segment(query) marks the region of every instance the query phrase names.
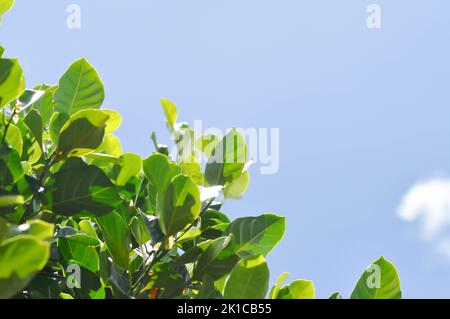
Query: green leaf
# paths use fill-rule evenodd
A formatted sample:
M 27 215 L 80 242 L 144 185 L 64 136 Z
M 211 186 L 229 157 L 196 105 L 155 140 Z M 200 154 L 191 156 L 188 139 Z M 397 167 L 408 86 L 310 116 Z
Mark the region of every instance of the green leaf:
M 130 228 L 133 235 L 136 241 L 139 245 L 143 245 L 150 241 L 150 235 L 144 222 L 144 221 L 141 216 L 134 216 L 131 220 L 130 224 Z
M 17 151 L 20 157 L 21 156 L 23 152 L 23 139 L 22 134 L 19 128 L 13 124 L 10 124 L 6 136 L 6 141 L 8 145 L 12 148 Z
M 192 180 L 191 178 L 183 175 L 178 175 L 171 180 L 168 186 L 163 199 L 162 212 L 160 212 L 159 216 L 163 233 L 168 237 L 177 233 L 196 220 L 200 213 L 201 205 L 200 196 L 200 192 L 196 184 Z
M 217 146 L 220 141 L 215 135 L 209 134 L 211 135 L 204 135 L 199 138 L 195 141 L 195 145 L 198 149 L 202 151 L 202 152 L 208 159 L 213 154 L 214 150 Z
M 247 149 L 244 137 L 236 129 L 232 129 L 217 145 L 208 161 L 205 171 L 205 176 L 208 184 L 212 186 L 219 185 L 225 185 L 239 177 L 242 173 L 247 160 Z
M 336 299 L 342 299 L 342 297 L 340 293 L 337 292 L 333 294 L 327 299 L 333 300 Z
M 159 153 L 155 153 L 145 160 L 143 162 L 143 167 L 144 173 L 147 178 L 152 185 L 156 188 L 159 193 L 165 190 L 171 178 L 170 170 L 170 164 L 167 156 L 163 155 Z
M 14 4 L 14 0 L 0 0 L 0 20 L 1 22 L 2 15 L 8 11 L 13 5 Z M 1 53 L 0 55 L 1 57 Z
M 280 289 L 277 295 L 277 299 L 315 299 L 315 289 L 314 285 L 312 281 L 302 280 L 297 280 L 286 286 Z
M 69 120 L 64 125 L 61 130 L 58 147 L 59 152 L 58 155 L 63 157 L 80 156 L 94 151 L 102 144 L 105 132 L 106 124 L 110 116 L 101 110 L 83 110 L 71 116 Z
M 97 252 L 95 248 L 90 246 L 63 238 L 59 238 L 58 241 L 58 246 L 59 250 L 64 258 L 68 264 L 76 264 L 89 270 L 95 273 L 99 270 L 99 257 Z
M 233 269 L 225 288 L 224 295 L 225 299 L 264 299 L 267 293 L 269 281 L 269 270 L 266 261 L 262 255 L 254 255 L 252 256 L 248 256 L 241 260 Z
M 164 112 L 166 116 L 167 122 L 170 127 L 173 127 L 177 120 L 178 115 L 178 111 L 177 108 L 174 103 L 168 100 L 163 98 L 161 102 Z
M 22 69 L 16 59 L 0 59 L 0 109 L 20 96 L 24 92 L 25 88 L 25 80 Z
M 68 216 L 97 216 L 109 214 L 121 201 L 117 189 L 101 169 L 92 165 L 88 165 L 78 158 L 74 158 L 67 161 L 54 176 L 54 181 L 52 197 L 49 201 L 50 210 L 57 214 Z
M 87 246 L 91 246 L 96 247 L 101 245 L 101 243 L 97 236 L 93 236 L 86 233 L 80 232 L 75 229 L 71 227 L 65 226 L 58 230 L 57 234 L 54 236 L 57 238 L 63 238 L 67 240 Z
M 250 178 L 248 171 L 244 171 L 242 175 L 237 178 L 227 186 L 224 190 L 224 194 L 226 198 L 235 199 L 239 199 L 243 196 L 247 189 L 249 184 Z
M 204 179 L 201 166 L 199 162 L 195 157 L 196 156 L 188 156 L 180 162 L 181 172 L 183 175 L 190 176 L 194 182 L 198 185 L 203 185 Z
M 0 207 L 11 207 L 23 204 L 24 203 L 24 199 L 23 196 L 19 195 L 0 195 Z
M 241 256 L 260 254 L 266 256 L 283 237 L 285 230 L 285 219 L 286 218 L 270 214 L 257 217 L 250 217 L 240 218 L 231 223 L 229 228 L 226 233 L 234 235 L 235 243 L 235 253 Z
M 23 177 L 24 173 L 22 165 L 20 156 L 16 150 L 10 148 L 4 144 L 0 144 L 0 153 L 4 153 L 4 156 L 0 155 L 0 185 L 5 185 L 12 184 L 16 183 L 19 179 Z
M 140 156 L 135 154 L 129 153 L 122 155 L 123 159 L 123 164 L 118 177 L 117 178 L 117 185 L 123 186 L 127 183 L 129 179 L 135 176 L 139 175 L 142 169 L 142 160 Z
M 121 268 L 126 269 L 130 268 L 129 267 L 130 236 L 126 221 L 124 219 L 118 212 L 111 213 L 111 214 L 96 218 L 97 222 L 102 232 L 105 241 L 109 251 L 113 259 Z
M 402 294 L 400 284 L 400 280 L 396 269 L 390 262 L 383 257 L 382 257 L 373 263 L 364 271 L 351 295 L 351 299 L 402 299 Z
M 62 113 L 56 112 L 51 115 L 51 116 L 49 124 L 49 129 L 50 137 L 53 142 L 53 144 L 57 145 L 59 141 L 59 138 L 61 130 L 65 124 L 69 119 L 69 115 Z
M 122 154 L 122 149 L 120 141 L 118 137 L 113 134 L 106 134 L 104 138 L 103 142 L 97 150 L 98 153 L 102 153 L 113 156 L 114 157 L 120 157 Z
M 20 235 L 3 241 L 0 247 L 0 278 L 4 279 L 10 277 L 15 274 L 19 279 L 23 279 L 33 273 L 41 270 L 45 266 L 50 254 L 50 244 L 40 240 L 31 235 Z
M 40 113 L 36 110 L 32 109 L 27 115 L 24 120 L 25 124 L 27 125 L 30 130 L 31 133 L 34 137 L 38 143 L 41 148 L 42 149 L 43 149 L 42 145 L 42 141 L 43 123 Z
M 32 107 L 39 112 L 42 118 L 43 125 L 46 125 L 50 120 L 53 114 L 54 106 L 53 98 L 54 100 L 54 95 L 58 87 L 56 86 L 49 87 L 43 84 L 34 88 L 40 90 L 45 90 L 44 94 L 37 100 L 33 103 Z M 64 123 L 58 128 L 58 134 L 60 129 Z M 68 118 L 68 114 L 63 114 L 66 115 L 66 121 Z
M 107 133 L 111 133 L 117 130 L 120 126 L 122 122 L 122 118 L 120 114 L 117 111 L 113 110 L 104 109 L 103 112 L 109 116 L 109 118 L 106 124 L 105 132 Z
M 55 110 L 59 112 L 71 115 L 81 110 L 90 109 L 98 109 L 102 104 L 105 97 L 103 83 L 102 83 L 96 70 L 83 58 L 82 58 L 71 65 L 64 75 L 60 79 L 58 88 L 55 93 L 54 100 L 56 104 Z
M 48 223 L 41 220 L 32 220 L 24 224 L 16 226 L 10 226 L 8 230 L 8 237 L 10 238 L 21 235 L 32 235 L 35 239 L 43 241 L 47 241 L 52 239 L 54 232 L 54 225 Z
M 231 237 L 227 236 L 228 237 L 222 237 L 212 241 L 208 248 L 206 248 L 204 252 L 200 255 L 200 257 L 197 262 L 194 271 L 193 280 L 200 279 L 210 271 L 210 266 L 216 261 L 220 254 L 230 242 Z
M 278 293 L 282 287 L 285 281 L 289 276 L 290 274 L 287 272 L 285 272 L 280 275 L 275 284 L 272 288 L 269 295 L 269 299 L 277 299 L 278 295 Z

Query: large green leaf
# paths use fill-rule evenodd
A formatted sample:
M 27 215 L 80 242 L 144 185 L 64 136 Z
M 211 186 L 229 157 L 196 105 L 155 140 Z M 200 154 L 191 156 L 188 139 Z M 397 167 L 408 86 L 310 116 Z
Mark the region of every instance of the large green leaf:
M 96 273 L 99 269 L 99 257 L 97 252 L 95 248 L 78 242 L 63 238 L 58 239 L 58 246 L 59 250 L 64 258 L 68 264 L 76 264 L 89 270 Z
M 206 166 L 205 175 L 208 184 L 212 186 L 217 185 L 226 185 L 239 177 L 242 173 L 247 160 L 247 149 L 244 137 L 236 129 L 232 129 L 227 135 L 225 135 L 215 148 L 210 157 Z
M 94 151 L 102 144 L 105 132 L 106 125 L 110 116 L 101 110 L 83 110 L 71 116 L 69 120 L 64 125 L 61 130 L 58 147 L 58 156 L 65 157 L 84 155 Z
M 269 270 L 266 261 L 262 255 L 254 255 L 252 256 L 248 256 L 241 260 L 233 269 L 225 288 L 224 295 L 225 299 L 264 299 L 267 293 L 269 281 Z
M 241 256 L 260 254 L 266 256 L 283 237 L 285 230 L 285 219 L 286 218 L 270 214 L 257 217 L 250 217 L 240 218 L 231 223 L 227 232 L 234 235 L 235 243 L 235 253 Z
M 113 259 L 118 265 L 124 269 L 129 269 L 130 234 L 127 224 L 123 217 L 117 212 L 110 213 L 112 214 L 96 218 L 97 222 L 102 232 L 105 241 L 109 251 Z
M 121 202 L 117 189 L 101 169 L 92 165 L 88 165 L 78 158 L 72 158 L 68 160 L 54 176 L 53 191 L 49 200 L 49 206 L 50 210 L 57 214 L 68 216 L 99 216 L 111 213 L 116 206 Z
M 35 274 L 45 266 L 50 255 L 50 239 L 53 234 L 54 226 L 43 221 L 37 220 L 18 226 L 8 225 L 4 220 L 0 219 L 0 299 L 12 297 L 25 287 L 33 278 Z
M 2 243 L 0 247 L 0 278 L 8 278 L 14 274 L 15 274 L 22 279 L 34 272 L 41 270 L 45 265 L 49 257 L 50 250 L 49 249 L 49 244 L 39 240 L 30 235 L 19 235 L 4 241 Z
M 401 299 L 402 295 L 399 277 L 396 268 L 388 261 L 383 257 L 382 257 L 373 263 L 364 271 L 351 295 L 351 299 Z
M 103 84 L 96 70 L 83 58 L 82 58 L 71 65 L 69 68 L 59 81 L 59 86 L 55 93 L 54 100 L 56 104 L 55 110 L 59 112 L 71 115 L 81 110 L 88 109 L 98 109 L 102 104 L 105 97 Z
M 164 191 L 168 184 L 172 176 L 171 175 L 170 163 L 169 162 L 168 157 L 159 153 L 155 153 L 148 158 L 143 161 L 143 168 L 145 175 L 151 184 L 155 187 L 158 192 Z
M 24 92 L 25 88 L 25 80 L 22 69 L 16 59 L 0 59 L 0 109 L 20 96 Z
M 200 192 L 196 184 L 192 180 L 191 178 L 183 175 L 178 175 L 171 180 L 167 188 L 163 201 L 162 210 L 159 214 L 162 230 L 167 237 L 173 235 L 182 230 L 187 226 L 196 220 L 200 213 L 201 205 L 200 196 Z

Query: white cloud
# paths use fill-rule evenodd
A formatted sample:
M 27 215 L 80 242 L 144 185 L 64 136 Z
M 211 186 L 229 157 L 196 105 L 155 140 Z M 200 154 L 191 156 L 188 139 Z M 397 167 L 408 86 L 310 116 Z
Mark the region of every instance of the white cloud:
M 430 180 L 418 183 L 412 187 L 402 200 L 397 212 L 402 219 L 408 222 L 419 221 L 421 226 L 422 234 L 426 240 L 432 241 L 435 245 L 436 251 L 450 260 L 450 237 L 447 235 L 450 228 L 450 179 L 435 178 Z

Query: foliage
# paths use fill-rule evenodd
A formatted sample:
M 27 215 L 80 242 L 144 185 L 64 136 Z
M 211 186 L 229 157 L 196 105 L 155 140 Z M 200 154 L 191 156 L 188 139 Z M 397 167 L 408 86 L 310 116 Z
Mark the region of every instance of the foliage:
M 187 124 L 178 122 L 178 109 L 171 101 L 163 99 L 162 104 L 169 130 L 178 148 L 178 156 L 169 156 L 167 147 L 156 142 L 156 135 L 151 136 L 157 150 L 145 159 L 136 154 L 122 154 L 120 142 L 114 133 L 121 123 L 120 115 L 116 111 L 100 109 L 104 99 L 103 85 L 95 69 L 84 59 L 76 61 L 67 71 L 55 87 L 44 84 L 26 90 L 23 72 L 16 59 L 0 58 L 0 298 L 148 298 L 266 298 L 269 287 L 269 269 L 265 258 L 282 238 L 285 231 L 285 218 L 270 214 L 230 221 L 222 209 L 225 199 L 242 197 L 249 182 L 246 140 L 237 130 L 231 130 L 225 137 L 205 136 L 193 141 L 192 131 Z M 369 267 L 370 272 L 364 272 L 351 298 L 401 298 L 400 285 L 395 267 L 382 258 Z M 270 291 L 269 299 L 308 299 L 316 297 L 312 281 L 298 280 L 285 285 L 285 272 Z M 12 1 L 0 0 L 0 15 Z M 206 166 L 200 165 L 200 155 L 208 158 Z M 340 294 L 334 294 L 331 299 L 340 299 Z M 194 143 L 200 151 L 189 148 Z M 377 287 L 370 287 L 374 277 Z

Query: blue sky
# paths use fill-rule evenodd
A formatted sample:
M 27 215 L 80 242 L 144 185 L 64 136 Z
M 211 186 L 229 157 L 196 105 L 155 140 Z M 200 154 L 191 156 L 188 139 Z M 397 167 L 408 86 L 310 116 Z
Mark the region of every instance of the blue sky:
M 160 142 L 169 142 L 159 101 L 161 97 L 170 98 L 179 106 L 181 119 L 190 122 L 201 118 L 205 126 L 223 128 L 233 127 L 280 128 L 280 171 L 274 175 L 260 175 L 257 166 L 253 167 L 251 187 L 243 200 L 226 203 L 225 210 L 233 217 L 271 212 L 287 216 L 287 232 L 283 241 L 268 258 L 273 280 L 283 271 L 291 272 L 291 279 L 302 278 L 315 280 L 318 297 L 326 297 L 336 290 L 348 297 L 362 270 L 382 254 L 395 264 L 399 271 L 405 297 L 450 297 L 450 259 L 437 247 L 449 232 L 450 207 L 448 180 L 450 176 L 450 62 L 450 21 L 448 17 L 450 2 L 443 0 L 417 1 L 348 0 L 344 1 L 308 1 L 288 0 L 166 1 L 46 0 L 36 1 L 16 0 L 16 7 L 5 16 L 0 31 L 0 42 L 7 50 L 7 55 L 18 57 L 26 73 L 28 87 L 43 82 L 55 83 L 73 61 L 84 56 L 98 69 L 108 92 L 104 107 L 118 109 L 125 119 L 119 133 L 125 150 L 148 155 L 153 150 L 149 137 L 152 130 L 158 132 Z M 71 30 L 66 27 L 66 7 L 72 3 L 80 4 L 82 11 L 81 30 Z M 382 29 L 376 30 L 366 28 L 367 6 L 374 3 L 382 8 Z M 423 222 L 440 216 L 439 235 L 424 233 Z M 405 201 L 402 213 L 396 213 L 404 197 L 416 184 L 426 185 Z

